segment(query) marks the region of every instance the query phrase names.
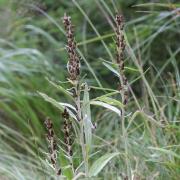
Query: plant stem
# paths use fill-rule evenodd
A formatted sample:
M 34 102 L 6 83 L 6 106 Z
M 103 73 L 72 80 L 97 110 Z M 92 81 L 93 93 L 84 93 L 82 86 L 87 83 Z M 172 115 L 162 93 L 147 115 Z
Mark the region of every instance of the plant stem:
M 73 161 L 71 156 L 69 156 L 69 160 L 71 165 L 71 167 L 73 174 L 73 178 L 75 176 L 75 172 L 74 168 Z
M 116 52 L 117 50 L 116 59 L 116 63 L 118 64 L 119 70 L 118 68 L 119 74 L 120 89 L 121 99 L 123 104 L 123 108 L 121 110 L 122 113 L 120 119 L 121 123 L 122 133 L 124 143 L 125 155 L 125 159 L 127 170 L 128 177 L 131 177 L 129 164 L 127 154 L 128 156 L 128 151 L 127 134 L 125 124 L 125 109 L 128 99 L 128 92 L 127 79 L 124 73 L 124 55 L 125 45 L 123 29 L 124 29 L 124 23 L 123 16 L 119 14 L 117 14 L 116 17 L 116 31 L 115 29 L 116 35 Z
M 88 177 L 88 155 L 86 150 L 86 146 L 84 136 L 84 121 L 82 117 L 81 103 L 80 94 L 81 93 L 80 86 L 79 82 L 77 82 L 76 86 L 75 84 L 75 88 L 76 96 L 75 101 L 77 109 L 77 117 L 80 122 L 80 142 L 82 150 L 83 160 L 84 160 L 85 172 L 86 177 Z
M 130 164 L 129 166 L 128 156 L 127 158 L 128 154 L 128 142 L 127 133 L 125 125 L 125 110 L 126 109 L 122 108 L 122 117 L 121 122 L 122 130 L 122 134 L 124 142 L 125 156 L 125 160 L 127 171 L 128 177 L 131 177 Z M 122 98 L 123 100 L 123 95 Z

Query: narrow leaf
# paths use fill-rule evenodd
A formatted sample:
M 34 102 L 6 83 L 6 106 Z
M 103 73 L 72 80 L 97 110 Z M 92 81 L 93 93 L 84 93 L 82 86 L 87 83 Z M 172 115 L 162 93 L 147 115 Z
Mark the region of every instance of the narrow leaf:
M 121 111 L 117 108 L 113 106 L 103 102 L 99 101 L 91 101 L 90 104 L 100 106 L 108 109 L 116 113 L 120 116 L 121 116 Z
M 115 106 L 119 106 L 117 107 L 123 108 L 123 104 L 119 101 L 115 99 L 108 97 L 102 96 L 95 99 L 109 104 Z
M 108 64 L 104 62 L 103 63 L 104 67 L 105 66 L 112 72 L 119 77 L 120 76 L 118 71 Z
M 69 92 L 61 86 L 59 85 L 58 85 L 47 78 L 46 78 L 49 83 L 55 87 L 61 92 L 66 95 L 71 99 L 73 99 L 73 98 Z
M 180 155 L 179 155 L 174 152 L 173 151 L 161 148 L 149 147 L 149 149 L 156 150 L 165 154 L 173 156 L 179 159 L 180 159 Z
M 119 154 L 120 153 L 108 153 L 110 154 L 106 154 L 102 156 L 94 162 L 89 171 L 89 173 L 90 177 L 95 176 L 102 170 L 111 159 Z
M 91 116 L 90 103 L 89 96 L 88 87 L 86 83 L 85 86 L 84 95 L 83 102 L 83 106 L 82 111 L 84 123 L 85 138 L 87 146 L 87 150 L 88 152 L 91 146 L 92 134 L 92 128 L 93 126 L 91 120 Z
M 45 94 L 40 92 L 38 92 L 40 96 L 42 96 L 43 97 L 45 101 L 49 102 L 56 107 L 61 111 L 63 112 L 64 111 L 64 107 L 66 107 L 68 112 L 69 112 L 69 114 L 73 119 L 77 120 L 76 116 L 73 114 L 71 110 L 70 111 L 68 107 L 72 108 L 71 109 L 75 108 L 73 106 L 66 103 L 61 103 L 52 98 Z

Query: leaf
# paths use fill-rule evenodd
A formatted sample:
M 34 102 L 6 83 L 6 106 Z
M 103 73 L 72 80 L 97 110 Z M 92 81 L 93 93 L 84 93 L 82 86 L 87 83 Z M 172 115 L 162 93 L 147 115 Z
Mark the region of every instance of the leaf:
M 90 102 L 89 97 L 88 86 L 89 85 L 85 84 L 84 96 L 83 101 L 82 111 L 84 123 L 85 141 L 86 139 L 87 148 L 87 150 L 88 152 L 91 146 L 92 136 L 92 128 L 93 126 L 91 121 L 91 117 Z
M 90 86 L 91 89 L 99 90 L 106 91 L 114 92 L 119 93 L 119 91 L 107 88 L 103 88 L 94 86 Z
M 102 156 L 94 162 L 89 171 L 89 175 L 90 177 L 95 176 L 100 172 L 111 159 L 119 154 L 120 153 L 110 153 L 106 154 Z
M 165 154 L 173 156 L 179 159 L 180 159 L 180 155 L 177 154 L 170 150 L 165 149 L 161 148 L 149 147 L 149 149 L 156 150 L 161 152 Z
M 93 100 L 95 100 L 99 98 L 108 97 L 114 95 L 119 94 L 119 91 L 113 91 L 115 92 L 108 93 L 98 97 Z
M 141 4 L 134 5 L 131 7 L 153 7 L 151 6 L 157 7 L 161 7 L 172 8 L 173 6 L 177 8 L 179 8 L 180 6 L 180 4 L 178 3 L 145 3 Z
M 66 95 L 72 100 L 73 98 L 69 92 L 61 86 L 59 85 L 58 85 L 47 78 L 46 78 L 48 82 L 58 89 L 59 91 Z
M 68 107 L 75 111 L 76 113 L 76 109 L 73 105 L 66 103 L 62 103 L 60 102 L 58 103 L 64 107 Z
M 103 102 L 99 101 L 91 101 L 90 104 L 104 107 L 116 113 L 120 116 L 121 116 L 121 111 L 117 108 L 113 106 Z
M 111 71 L 119 77 L 120 76 L 118 71 L 108 64 L 104 62 L 103 63 L 104 67 L 105 66 Z
M 113 65 L 117 68 L 115 70 L 115 68 L 111 66 L 107 63 L 103 62 L 103 63 L 108 69 L 114 73 L 119 77 L 120 76 L 118 71 L 116 70 L 118 68 L 117 65 Z M 125 66 L 125 70 L 134 71 L 135 72 L 139 72 L 139 70 L 134 68 Z
M 46 38 L 47 38 L 47 40 L 51 43 L 56 46 L 59 46 L 59 42 L 58 42 L 48 33 L 44 30 L 40 28 L 33 25 L 28 25 L 30 24 L 26 25 L 25 24 L 24 28 L 35 32 L 36 33 L 41 35 Z
M 134 68 L 125 66 L 125 70 L 126 69 L 130 71 L 139 72 L 139 70 Z
M 73 109 L 75 108 L 71 105 L 66 103 L 61 103 L 52 98 L 45 94 L 40 92 L 37 93 L 45 99 L 43 100 L 47 100 L 45 101 L 49 102 L 63 112 L 64 111 L 64 107 L 66 107 L 69 114 L 73 119 L 77 120 L 76 116 L 73 114 L 71 110 L 70 111 L 68 107 L 71 107 L 69 108 Z
M 117 107 L 123 108 L 124 106 L 121 102 L 115 99 L 109 97 L 101 96 L 102 97 L 98 97 L 95 99 L 109 104 L 115 106 L 119 106 Z

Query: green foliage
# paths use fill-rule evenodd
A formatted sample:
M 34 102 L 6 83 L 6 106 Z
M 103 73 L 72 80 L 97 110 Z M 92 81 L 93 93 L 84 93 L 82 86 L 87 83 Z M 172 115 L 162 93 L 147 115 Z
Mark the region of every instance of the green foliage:
M 111 159 L 119 154 L 120 153 L 113 153 L 109 154 L 106 154 L 102 156 L 93 163 L 92 168 L 91 166 L 89 173 L 91 178 L 93 176 L 97 176 L 97 175 L 103 168 Z
M 0 32 L 0 135 L 0 177 L 10 179 L 57 179 L 47 157 L 47 146 L 44 136 L 45 132 L 43 122 L 48 115 L 52 119 L 59 144 L 59 161 L 63 171 L 63 175 L 71 179 L 72 173 L 69 163 L 63 148 L 63 133 L 61 132 L 63 121 L 60 115 L 66 106 L 71 116 L 76 137 L 78 137 L 79 126 L 75 123 L 76 119 L 72 95 L 68 89 L 66 65 L 67 57 L 64 47 L 66 42 L 62 25 L 61 18 L 65 12 L 71 15 L 73 22 L 76 26 L 76 39 L 79 53 L 82 58 L 81 63 L 82 75 L 87 84 L 82 94 L 83 114 L 85 126 L 89 168 L 89 175 L 102 179 L 123 179 L 128 175 L 135 179 L 179 179 L 180 162 L 179 158 L 180 148 L 179 144 L 180 138 L 179 128 L 180 116 L 180 89 L 179 32 L 180 27 L 179 14 L 179 1 L 169 2 L 147 3 L 143 0 L 133 1 L 94 1 L 44 1 L 32 2 L 22 1 L 6 1 L 0 0 L 0 23 L 1 27 Z M 122 11 L 126 19 L 125 39 L 127 43 L 125 69 L 131 89 L 125 116 L 125 136 L 123 136 L 120 124 L 120 119 L 122 104 L 119 100 L 118 87 L 118 76 L 117 67 L 114 62 L 115 55 L 113 24 L 113 16 L 117 10 Z M 83 177 L 83 162 L 80 149 L 78 149 L 80 142 L 75 138 L 74 147 L 74 166 L 78 169 L 74 179 Z M 92 130 L 93 123 L 97 123 L 97 128 Z

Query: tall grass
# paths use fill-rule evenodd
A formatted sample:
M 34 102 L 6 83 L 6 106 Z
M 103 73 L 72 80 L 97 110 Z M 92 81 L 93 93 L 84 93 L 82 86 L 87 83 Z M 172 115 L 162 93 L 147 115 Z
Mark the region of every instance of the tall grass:
M 117 1 L 106 1 L 102 0 L 94 3 L 90 1 L 74 1 L 60 4 L 71 15 L 76 28 L 76 39 L 78 47 L 78 52 L 82 58 L 81 63 L 82 74 L 87 76 L 83 77 L 88 83 L 90 91 L 85 91 L 83 95 L 87 97 L 90 92 L 89 100 L 83 99 L 91 102 L 91 119 L 97 126 L 92 133 L 92 141 L 88 164 L 95 172 L 96 178 L 107 179 L 130 179 L 179 179 L 180 160 L 179 153 L 179 137 L 180 97 L 179 48 L 178 44 L 179 30 L 179 4 L 158 4 L 152 3 L 142 4 L 132 8 L 129 12 L 125 6 Z M 59 102 L 70 103 L 72 98 L 64 90 L 70 87 L 65 83 L 67 75 L 66 68 L 67 56 L 64 50 L 65 38 L 63 28 L 60 19 L 64 14 L 64 10 L 53 12 L 45 11 L 36 6 L 28 5 L 25 9 L 31 9 L 31 13 L 19 18 L 11 15 L 10 30 L 8 35 L 5 30 L 0 40 L 0 95 L 1 99 L 0 104 L 1 123 L 0 134 L 0 177 L 8 179 L 57 179 L 50 163 L 46 159 L 48 151 L 44 136 L 45 132 L 43 122 L 48 115 L 52 120 L 55 132 L 60 143 L 64 134 L 60 131 L 63 120 L 58 109 L 63 107 Z M 124 14 L 127 19 L 125 28 L 126 50 L 125 69 L 130 87 L 129 103 L 126 108 L 125 123 L 126 138 L 122 136 L 117 109 L 122 108 L 122 103 L 118 101 L 117 80 L 118 70 L 114 60 L 115 48 L 114 42 L 115 34 L 113 30 L 114 19 L 112 15 L 123 6 Z M 72 177 L 69 171 L 69 164 L 66 160 L 64 151 L 60 149 L 58 160 L 66 177 Z M 74 152 L 74 162 L 76 167 L 83 162 L 80 149 Z M 52 103 L 46 102 L 38 95 L 37 90 L 49 96 L 43 96 Z M 112 160 L 109 155 L 97 160 L 106 153 L 112 155 Z M 78 172 L 83 172 L 83 166 L 79 166 Z M 100 172 L 94 163 L 102 167 Z M 126 142 L 127 151 L 123 148 Z M 78 144 L 76 137 L 74 144 Z M 109 163 L 103 164 L 107 159 Z M 103 105 L 107 108 L 101 107 Z

